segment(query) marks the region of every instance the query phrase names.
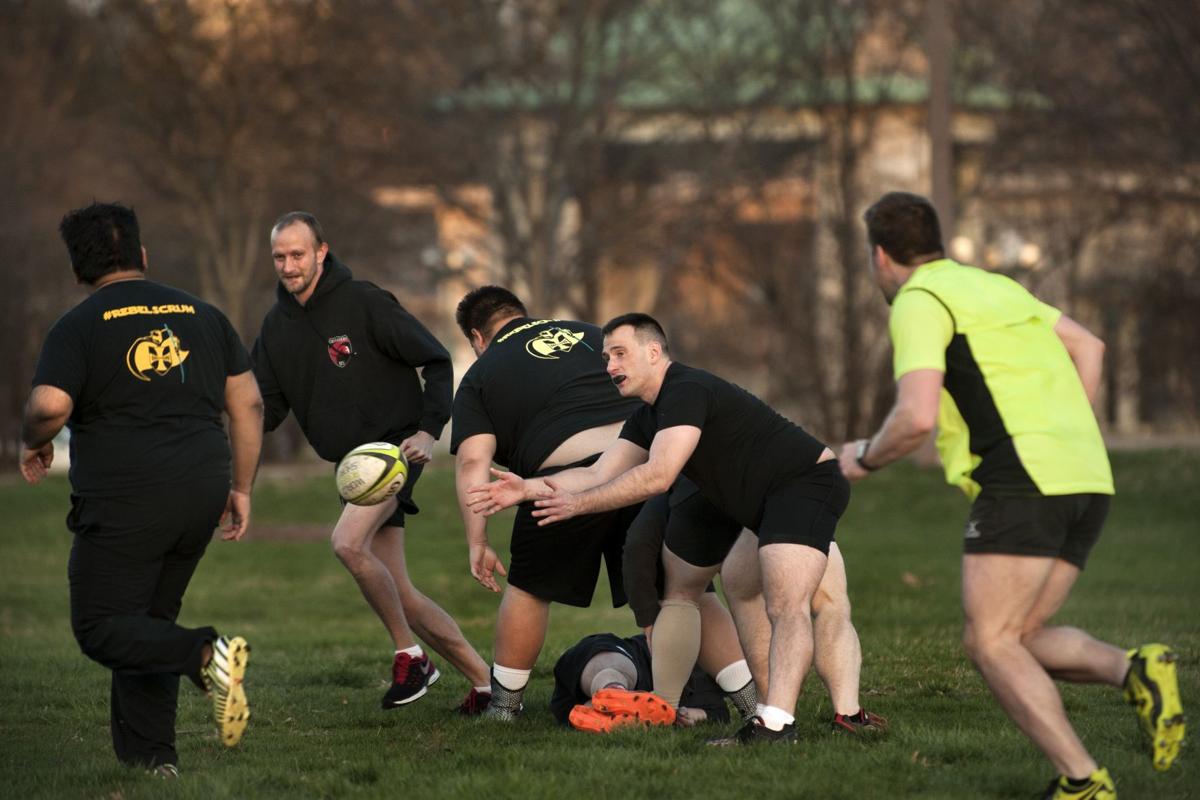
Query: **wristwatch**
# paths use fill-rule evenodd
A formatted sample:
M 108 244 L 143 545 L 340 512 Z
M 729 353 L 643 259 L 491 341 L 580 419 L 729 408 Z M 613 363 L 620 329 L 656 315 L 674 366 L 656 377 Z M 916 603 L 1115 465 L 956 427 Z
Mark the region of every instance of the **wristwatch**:
M 870 444 L 870 439 L 863 439 L 858 441 L 855 454 L 855 461 L 860 467 L 867 471 L 875 471 L 877 468 L 867 464 L 864 460 Z

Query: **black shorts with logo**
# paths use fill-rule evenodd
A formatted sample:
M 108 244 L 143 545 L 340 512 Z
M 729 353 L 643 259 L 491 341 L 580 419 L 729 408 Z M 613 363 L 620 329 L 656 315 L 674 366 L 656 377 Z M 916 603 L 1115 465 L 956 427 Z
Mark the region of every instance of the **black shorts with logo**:
M 760 523 L 755 531 L 761 546 L 778 543 L 800 544 L 812 547 L 827 555 L 839 520 L 848 505 L 850 493 L 849 484 L 842 475 L 836 458 L 815 464 L 804 472 L 781 480 L 767 494 Z M 665 544 L 676 555 L 694 566 L 711 566 L 721 563 L 735 544 L 743 526 L 713 506 L 701 492 L 697 491 L 676 501 L 673 492 L 670 521 Z
M 1054 496 L 1034 495 L 1007 495 L 990 493 L 985 490 L 974 501 L 964 533 L 964 552 L 968 554 L 984 554 L 988 553 L 1059 558 L 1083 570 L 1090 551 L 1098 540 L 1110 506 L 1111 496 L 1102 494 L 1081 494 Z
M 578 516 L 545 526 L 538 526 L 539 518 L 531 516 L 536 506 L 531 502 L 519 504 L 512 529 L 508 583 L 542 600 L 581 607 L 590 606 L 599 573 L 601 557 L 606 565 L 614 608 L 626 604 L 622 573 L 622 554 L 626 532 L 640 509 L 641 504 L 615 510 Z M 599 454 L 572 464 L 541 470 L 530 477 L 545 477 L 567 469 L 592 465 Z

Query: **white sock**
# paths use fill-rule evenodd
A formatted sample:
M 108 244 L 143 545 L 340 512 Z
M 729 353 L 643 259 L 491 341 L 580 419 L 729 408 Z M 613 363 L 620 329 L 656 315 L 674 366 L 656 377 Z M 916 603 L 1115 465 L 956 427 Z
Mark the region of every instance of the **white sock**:
M 769 705 L 763 706 L 761 716 L 763 720 L 765 727 L 773 731 L 781 731 L 785 725 L 794 723 L 794 716 L 789 714 L 782 709 Z
M 396 650 L 396 654 L 398 655 L 402 653 L 406 654 L 414 658 L 420 658 L 425 654 L 422 648 L 418 643 L 412 646 L 407 648 Z
M 477 693 L 486 694 L 491 694 L 491 687 L 490 683 L 485 685 L 472 687 Z
M 498 664 L 494 664 L 492 670 L 492 675 L 497 682 L 501 686 L 510 691 L 518 691 L 524 688 L 527 684 L 532 670 L 524 670 L 509 668 Z
M 754 716 L 763 717 L 765 713 L 765 709 L 768 707 L 759 701 L 756 705 Z
M 746 660 L 742 659 L 723 668 L 715 677 L 716 682 L 724 692 L 735 692 L 743 688 L 753 679 Z

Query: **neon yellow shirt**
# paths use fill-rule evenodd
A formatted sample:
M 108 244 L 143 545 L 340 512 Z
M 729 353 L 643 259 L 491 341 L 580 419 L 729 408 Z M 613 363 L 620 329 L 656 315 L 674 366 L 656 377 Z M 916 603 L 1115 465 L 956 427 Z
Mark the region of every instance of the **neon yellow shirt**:
M 889 327 L 894 347 L 894 377 L 919 369 L 935 369 L 946 373 L 939 410 L 937 446 L 949 481 L 974 498 L 984 488 L 1001 493 L 1036 493 L 1052 495 L 1114 492 L 1111 470 L 1099 428 L 1072 360 L 1053 328 L 1062 312 L 1040 301 L 1012 279 L 947 259 L 922 264 L 901 288 L 892 305 Z

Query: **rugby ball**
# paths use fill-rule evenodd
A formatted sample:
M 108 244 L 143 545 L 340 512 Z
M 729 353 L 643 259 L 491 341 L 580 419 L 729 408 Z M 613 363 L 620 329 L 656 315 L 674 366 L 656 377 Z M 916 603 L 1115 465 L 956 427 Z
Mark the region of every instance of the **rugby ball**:
M 336 472 L 336 484 L 340 496 L 349 503 L 362 506 L 376 505 L 395 495 L 404 486 L 408 473 L 408 462 L 397 445 L 386 442 L 373 442 L 358 446 L 345 455 L 339 463 Z

